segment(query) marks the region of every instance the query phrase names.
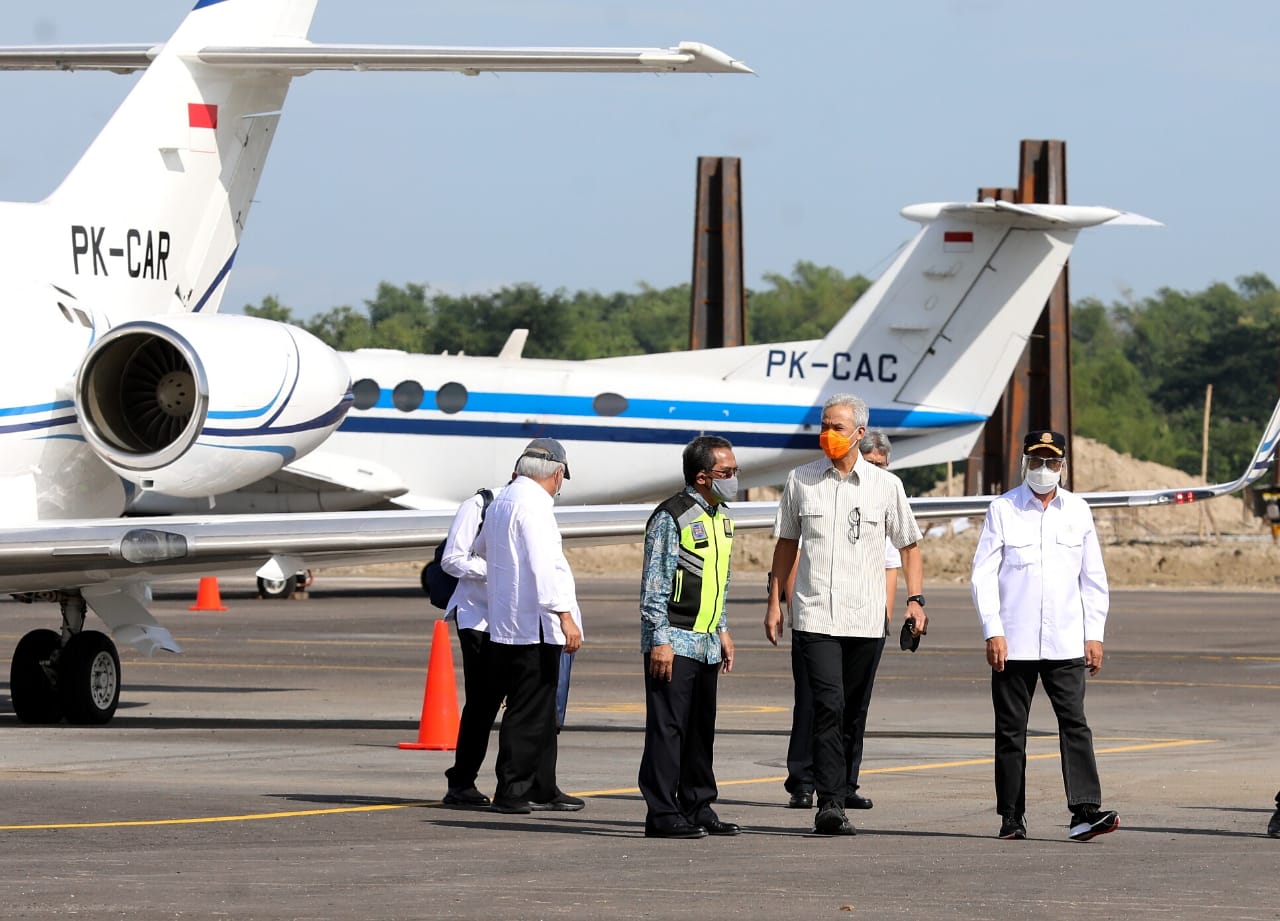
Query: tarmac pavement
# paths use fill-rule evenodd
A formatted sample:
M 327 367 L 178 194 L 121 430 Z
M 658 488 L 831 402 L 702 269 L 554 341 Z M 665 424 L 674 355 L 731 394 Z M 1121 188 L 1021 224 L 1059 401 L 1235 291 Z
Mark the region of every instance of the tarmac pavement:
M 0 913 L 6 918 L 254 919 L 821 918 L 1280 918 L 1280 843 L 1264 833 L 1280 777 L 1280 623 L 1272 593 L 1115 591 L 1104 670 L 1089 682 L 1087 703 L 1107 806 L 1121 812 L 1121 830 L 1086 843 L 1069 843 L 1053 716 L 1041 693 L 1033 706 L 1028 772 L 1028 841 L 999 841 L 993 803 L 989 675 L 967 587 L 927 587 L 931 628 L 917 654 L 887 647 L 872 704 L 861 791 L 876 802 L 873 811 L 849 811 L 859 835 L 835 840 L 811 834 L 813 812 L 787 809 L 783 787 L 791 689 L 787 641 L 775 650 L 762 638 L 763 582 L 734 580 L 729 616 L 738 651 L 735 672 L 722 678 L 716 754 L 720 816 L 745 828 L 740 837 L 677 841 L 643 839 L 644 805 L 635 786 L 644 721 L 634 579 L 580 581 L 587 642 L 574 667 L 567 725 L 559 740 L 559 785 L 588 800 L 584 811 L 513 816 L 439 806 L 452 753 L 399 750 L 417 736 L 435 610 L 410 582 L 322 578 L 307 601 L 266 602 L 222 582 L 227 612 L 190 612 L 195 587 L 156 601 L 156 613 L 187 651 L 150 660 L 122 649 L 124 689 L 115 722 L 102 728 L 21 726 L 0 693 L 0 772 L 7 790 L 0 822 Z M 56 627 L 56 607 L 4 602 L 6 652 L 33 626 Z M 492 794 L 496 730 L 480 786 Z

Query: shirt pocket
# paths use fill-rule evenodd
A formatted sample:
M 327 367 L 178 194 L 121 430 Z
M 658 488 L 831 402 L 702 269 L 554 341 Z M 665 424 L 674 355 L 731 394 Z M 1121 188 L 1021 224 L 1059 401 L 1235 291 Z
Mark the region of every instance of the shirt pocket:
M 859 510 L 861 518 L 859 539 L 874 538 L 878 536 L 883 540 L 886 511 L 883 507 L 864 507 Z
M 800 508 L 798 513 L 801 537 L 807 541 L 818 541 L 824 536 L 824 518 L 826 511 L 825 507 L 818 503 L 804 503 Z
M 1083 548 L 1084 532 L 1079 527 L 1067 526 L 1060 529 L 1055 536 L 1056 551 L 1059 558 L 1070 570 L 1078 572 L 1080 562 L 1083 556 Z
M 1015 527 L 1008 530 L 1005 535 L 1004 558 L 1005 565 L 1013 568 L 1022 569 L 1039 565 L 1042 557 L 1039 532 L 1029 527 Z

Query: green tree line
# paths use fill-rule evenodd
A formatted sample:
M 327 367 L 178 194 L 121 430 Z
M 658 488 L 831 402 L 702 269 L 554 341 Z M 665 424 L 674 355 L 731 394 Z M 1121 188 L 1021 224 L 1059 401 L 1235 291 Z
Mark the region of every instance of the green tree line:
M 1072 307 L 1073 400 L 1075 431 L 1137 457 L 1199 474 L 1202 418 L 1206 387 L 1213 384 L 1209 469 L 1211 480 L 1234 479 L 1246 462 L 1275 401 L 1280 344 L 1280 293 L 1264 274 L 1256 274 L 1194 292 L 1164 289 L 1138 302 L 1083 299 Z M 690 285 L 658 289 L 643 285 L 637 292 L 545 291 L 533 284 L 510 285 L 484 294 L 452 295 L 413 282 L 400 287 L 383 282 L 361 309 L 343 305 L 304 320 L 273 296 L 244 309 L 245 314 L 295 323 L 341 351 L 375 347 L 425 353 L 497 354 L 513 327 L 530 330 L 524 354 L 530 357 L 579 359 L 680 350 L 688 347 Z M 789 275 L 767 274 L 762 288 L 747 292 L 747 333 L 751 343 L 821 338 L 871 283 L 864 277 L 800 261 Z

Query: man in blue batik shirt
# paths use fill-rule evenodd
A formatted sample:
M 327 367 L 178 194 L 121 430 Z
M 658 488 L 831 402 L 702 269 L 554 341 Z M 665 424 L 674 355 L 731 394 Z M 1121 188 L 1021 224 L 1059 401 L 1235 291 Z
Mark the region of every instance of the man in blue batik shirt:
M 732 670 L 734 651 L 724 614 L 734 524 L 724 503 L 736 498 L 738 469 L 730 441 L 716 436 L 699 436 L 683 452 L 684 489 L 656 507 L 647 525 L 641 599 L 641 646 L 645 667 L 646 713 L 645 746 L 637 780 L 647 805 L 645 837 L 690 839 L 714 835 L 737 835 L 738 825 L 721 821 L 712 806 L 718 795 L 712 764 L 718 675 Z

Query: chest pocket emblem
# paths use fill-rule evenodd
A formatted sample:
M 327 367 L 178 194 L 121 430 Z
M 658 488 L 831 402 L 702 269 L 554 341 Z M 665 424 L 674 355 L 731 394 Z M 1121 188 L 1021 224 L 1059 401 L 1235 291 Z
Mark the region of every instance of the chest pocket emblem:
M 700 521 L 694 521 L 691 526 L 691 535 L 694 541 L 703 542 L 707 540 L 707 531 L 704 523 Z
M 723 526 L 724 536 L 731 538 L 733 534 L 733 524 L 731 519 L 725 517 Z

